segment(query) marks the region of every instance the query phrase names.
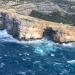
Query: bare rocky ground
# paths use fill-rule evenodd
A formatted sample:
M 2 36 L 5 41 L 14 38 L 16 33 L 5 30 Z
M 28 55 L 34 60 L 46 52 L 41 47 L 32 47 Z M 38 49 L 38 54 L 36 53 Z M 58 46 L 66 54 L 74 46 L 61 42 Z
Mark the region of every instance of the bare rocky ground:
M 75 7 L 74 9 L 75 5 L 75 1 L 73 0 L 0 0 L 0 4 L 4 4 L 8 6 L 16 6 L 14 7 L 24 4 L 28 4 L 29 5 L 31 2 L 31 5 L 29 6 L 28 5 L 28 9 L 29 8 L 31 7 L 30 6 L 32 7 L 37 7 L 37 10 L 41 12 L 44 12 L 49 13 L 53 11 L 57 11 L 64 12 L 70 14 L 75 14 Z M 27 8 L 27 7 L 26 7 L 26 8 Z
M 73 25 L 75 24 L 75 19 L 74 21 L 75 17 L 75 1 L 73 0 L 4 0 L 6 1 L 2 0 L 0 1 L 0 5 L 6 5 L 6 6 L 15 8 L 15 9 L 18 11 L 16 12 L 21 14 L 33 16 L 39 18 L 50 21 L 57 22 L 62 23 L 60 22 L 65 23 L 69 23 Z

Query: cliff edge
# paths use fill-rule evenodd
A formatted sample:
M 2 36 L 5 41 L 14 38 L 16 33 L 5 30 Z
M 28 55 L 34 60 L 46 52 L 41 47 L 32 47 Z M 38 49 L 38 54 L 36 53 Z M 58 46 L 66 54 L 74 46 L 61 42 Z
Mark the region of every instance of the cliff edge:
M 13 36 L 14 37 L 20 40 L 31 40 L 42 39 L 44 37 L 48 39 L 53 40 L 53 41 L 61 43 L 66 42 L 75 42 L 75 26 L 71 26 L 68 24 L 57 23 L 55 22 L 47 21 L 32 17 L 28 16 L 22 15 L 18 13 L 17 12 L 16 10 L 12 8 L 2 7 L 0 5 L 0 27 L 1 31 L 3 29 L 7 29 L 7 32 Z

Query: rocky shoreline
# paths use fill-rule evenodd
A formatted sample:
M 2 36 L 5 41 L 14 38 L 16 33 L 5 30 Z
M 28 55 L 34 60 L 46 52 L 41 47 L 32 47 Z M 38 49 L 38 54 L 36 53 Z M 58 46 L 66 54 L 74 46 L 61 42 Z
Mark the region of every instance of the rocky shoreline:
M 2 7 L 2 9 L 0 5 L 0 27 L 1 30 L 6 29 L 8 33 L 12 35 L 13 37 L 18 39 L 21 40 L 31 40 L 42 39 L 44 37 L 48 39 L 50 39 L 54 41 L 55 42 L 61 43 L 66 42 L 64 43 L 71 42 L 75 42 L 75 26 L 71 26 L 68 24 L 57 23 L 49 21 L 47 21 L 40 19 L 32 17 L 19 14 L 18 14 L 16 10 L 12 8 L 8 8 L 4 7 Z

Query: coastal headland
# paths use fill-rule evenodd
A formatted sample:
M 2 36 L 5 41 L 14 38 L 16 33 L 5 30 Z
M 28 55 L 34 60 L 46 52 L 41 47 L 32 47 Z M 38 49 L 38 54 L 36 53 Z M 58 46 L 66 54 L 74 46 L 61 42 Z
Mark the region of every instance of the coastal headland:
M 44 20 L 29 16 L 24 15 L 17 13 L 16 9 L 13 8 L 0 6 L 0 30 L 6 29 L 9 34 L 13 36 L 13 37 L 18 39 L 21 40 L 32 40 L 41 39 L 45 37 L 46 38 L 55 41 L 53 42 L 64 43 L 71 42 L 75 42 L 75 26 L 72 26 L 68 24 L 58 23 Z

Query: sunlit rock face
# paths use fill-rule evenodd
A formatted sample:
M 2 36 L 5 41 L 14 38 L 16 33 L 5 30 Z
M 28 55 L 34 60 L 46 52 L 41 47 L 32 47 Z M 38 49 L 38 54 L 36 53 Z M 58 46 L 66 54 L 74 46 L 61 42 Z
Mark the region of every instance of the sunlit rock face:
M 67 24 L 57 23 L 49 21 L 47 21 L 43 20 L 28 16 L 26 16 L 16 13 L 16 10 L 15 9 L 7 8 L 3 8 L 5 9 L 0 9 L 1 16 L 1 20 L 2 24 L 1 26 L 2 28 L 0 29 L 7 29 L 7 32 L 13 36 L 14 37 L 20 40 L 29 40 L 34 39 L 32 40 L 38 39 L 42 39 L 44 37 L 48 39 L 50 39 L 56 42 L 62 43 L 65 42 L 74 42 L 75 40 L 75 27 L 73 26 L 71 26 Z

